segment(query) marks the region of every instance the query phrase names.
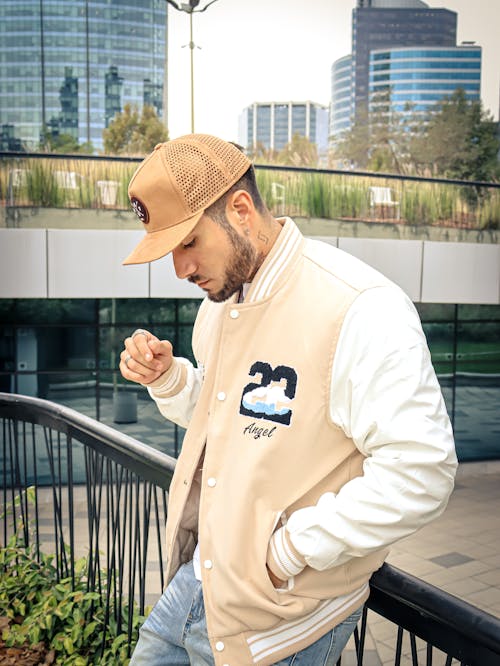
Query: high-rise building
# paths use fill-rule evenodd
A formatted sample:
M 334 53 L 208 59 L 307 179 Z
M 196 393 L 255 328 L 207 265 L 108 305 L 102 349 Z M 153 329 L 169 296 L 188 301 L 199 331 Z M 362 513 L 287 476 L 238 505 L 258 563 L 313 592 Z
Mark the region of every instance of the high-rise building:
M 337 135 L 344 131 L 348 130 L 351 124 L 352 102 L 352 56 L 348 55 L 337 60 L 332 66 L 331 85 L 331 97 L 329 121 L 329 132 L 330 136 Z
M 247 149 L 254 151 L 261 147 L 267 150 L 281 151 L 291 140 L 294 135 L 305 137 L 316 144 L 320 155 L 326 151 L 328 143 L 328 107 L 309 101 L 303 102 L 283 102 L 255 103 L 245 109 L 240 116 L 239 129 L 239 142 Z
M 0 4 L 0 108 L 1 146 L 8 149 L 35 148 L 44 130 L 71 135 L 82 143 L 91 142 L 96 149 L 102 147 L 102 132 L 116 113 L 128 102 L 140 109 L 146 103 L 153 105 L 161 118 L 163 112 L 167 3 L 163 0 L 143 0 L 139 3 L 134 0 L 70 0 L 3 0 Z
M 370 55 L 372 51 L 385 48 L 427 46 L 456 46 L 456 36 L 457 14 L 446 9 L 432 9 L 420 0 L 359 0 L 352 14 L 352 36 L 353 108 L 354 115 L 358 115 L 368 104 Z
M 369 80 L 369 108 L 370 114 L 383 107 L 383 113 L 403 115 L 410 112 L 415 118 L 420 115 L 427 116 L 434 106 L 453 93 L 459 88 L 463 90 L 468 100 L 475 101 L 480 98 L 481 47 L 469 44 L 456 47 L 436 47 L 398 48 L 375 50 L 370 53 Z
M 355 119 L 365 120 L 367 112 L 380 107 L 381 92 L 392 110 L 424 113 L 446 96 L 451 95 L 458 87 L 463 88 L 469 99 L 480 99 L 481 48 L 472 44 L 456 45 L 457 13 L 443 8 L 431 8 L 421 0 L 358 0 L 352 15 L 352 54 L 336 61 L 332 67 L 332 89 L 330 127 L 330 135 L 333 139 L 351 126 Z

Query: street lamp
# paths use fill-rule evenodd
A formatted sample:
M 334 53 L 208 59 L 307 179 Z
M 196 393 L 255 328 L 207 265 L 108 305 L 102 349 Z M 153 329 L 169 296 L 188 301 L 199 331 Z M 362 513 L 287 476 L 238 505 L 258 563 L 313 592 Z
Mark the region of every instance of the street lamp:
M 193 53 L 195 46 L 193 39 L 193 13 L 198 12 L 204 12 L 210 5 L 214 4 L 217 0 L 212 0 L 203 7 L 196 9 L 200 3 L 200 0 L 191 0 L 187 3 L 181 3 L 179 4 L 173 0 L 167 0 L 165 1 L 176 9 L 176 10 L 185 12 L 189 14 L 190 26 L 190 40 L 188 45 L 190 49 L 190 62 L 191 84 L 191 132 L 194 133 L 194 58 Z

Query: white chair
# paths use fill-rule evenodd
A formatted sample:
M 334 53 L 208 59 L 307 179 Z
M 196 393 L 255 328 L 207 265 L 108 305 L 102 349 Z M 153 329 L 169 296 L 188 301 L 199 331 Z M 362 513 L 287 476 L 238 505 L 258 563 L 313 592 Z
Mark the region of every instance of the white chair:
M 74 190 L 78 189 L 78 185 L 77 180 L 79 176 L 76 172 L 70 171 L 55 171 L 54 175 L 58 186 L 64 189 L 70 190 Z
M 400 201 L 395 201 L 392 197 L 392 190 L 388 187 L 373 186 L 369 188 L 370 206 L 370 216 L 374 218 L 376 207 L 380 207 L 383 213 L 384 208 L 395 209 L 396 215 L 396 219 L 400 220 Z
M 272 205 L 275 206 L 276 204 L 276 214 L 279 216 L 283 216 L 285 213 L 285 205 L 286 201 L 285 186 L 281 184 L 276 182 L 272 182 L 271 187 Z
M 118 181 L 108 180 L 97 180 L 97 186 L 99 193 L 101 203 L 105 206 L 114 206 L 116 203 L 119 184 Z
M 26 184 L 27 174 L 27 169 L 15 168 L 9 171 L 9 183 L 12 188 L 17 188 L 21 187 Z
M 17 198 L 22 192 L 22 188 L 25 188 L 27 184 L 27 176 L 29 170 L 20 168 L 9 169 L 8 175 L 7 194 L 9 205 L 13 205 Z

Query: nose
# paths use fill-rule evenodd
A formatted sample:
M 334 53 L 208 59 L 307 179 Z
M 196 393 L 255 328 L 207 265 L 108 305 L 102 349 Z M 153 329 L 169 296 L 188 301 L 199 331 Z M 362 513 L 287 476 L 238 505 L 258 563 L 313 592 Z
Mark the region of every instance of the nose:
M 184 279 L 188 278 L 196 273 L 196 264 L 190 257 L 188 252 L 185 249 L 177 247 L 172 252 L 174 267 L 176 274 L 179 279 Z

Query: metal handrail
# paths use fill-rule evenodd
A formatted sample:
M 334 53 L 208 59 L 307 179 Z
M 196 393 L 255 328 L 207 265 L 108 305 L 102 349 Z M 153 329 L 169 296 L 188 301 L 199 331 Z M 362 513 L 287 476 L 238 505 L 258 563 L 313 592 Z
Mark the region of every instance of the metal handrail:
M 401 174 L 361 170 L 337 169 L 256 163 L 253 167 L 258 170 L 280 171 L 294 173 L 305 173 L 335 175 L 356 176 L 405 181 L 412 181 L 453 185 L 494 188 L 500 188 L 500 182 L 471 180 Z M 138 163 L 143 161 L 144 157 L 102 155 L 92 155 L 81 153 L 72 154 L 29 152 L 0 151 L 0 159 L 43 159 L 115 162 Z
M 54 402 L 38 398 L 16 394 L 0 393 L 0 418 L 10 418 L 49 427 L 76 438 L 99 452 L 105 452 L 109 458 L 123 465 L 164 490 L 168 490 L 175 467 L 176 459 L 145 444 L 138 440 L 77 411 Z
M 372 610 L 395 623 L 469 666 L 492 666 L 500 664 L 500 619 L 457 597 L 395 567 L 386 563 L 372 577 L 370 582 L 371 592 L 367 605 Z
M 108 547 L 113 548 L 113 556 L 106 559 L 122 574 L 125 569 L 123 562 L 118 566 L 115 560 L 120 549 L 124 551 L 124 535 L 120 541 L 120 548 L 114 548 L 115 533 L 124 534 L 131 527 L 121 523 L 121 511 L 118 518 L 108 510 L 104 519 L 96 500 L 95 483 L 108 484 L 107 493 L 116 492 L 119 475 L 114 472 L 105 480 L 93 471 L 94 457 L 99 456 L 134 476 L 129 485 L 132 489 L 148 485 L 149 491 L 135 492 L 134 503 L 139 496 L 145 503 L 130 522 L 140 526 L 129 550 L 133 557 L 132 578 L 124 589 L 133 594 L 137 587 L 136 568 L 139 579 L 141 613 L 144 608 L 146 572 L 148 568 L 148 527 L 153 515 L 158 512 L 156 496 L 150 489 L 156 487 L 166 493 L 175 467 L 175 459 L 69 408 L 41 399 L 18 395 L 0 393 L 0 419 L 3 423 L 3 458 L 4 501 L 7 496 L 8 475 L 5 470 L 9 454 L 16 460 L 15 488 L 20 494 L 27 483 L 17 449 L 7 442 L 13 424 L 18 435 L 15 444 L 22 447 L 18 432 L 26 433 L 26 423 L 64 435 L 71 441 L 77 440 L 92 452 L 86 459 L 91 481 L 86 485 L 89 502 L 89 549 L 91 556 L 98 559 L 99 543 L 93 539 L 100 530 L 100 521 L 108 520 Z M 355 635 L 358 666 L 363 664 L 366 636 L 372 612 L 393 623 L 395 632 L 394 663 L 400 665 L 404 650 L 404 638 L 409 637 L 411 663 L 416 666 L 422 663 L 418 654 L 416 638 L 426 641 L 426 666 L 432 666 L 433 651 L 437 649 L 447 655 L 447 666 L 458 660 L 464 666 L 498 666 L 500 662 L 500 620 L 462 600 L 386 563 L 372 576 L 370 597 L 365 608 L 361 624 Z M 54 524 L 56 533 L 63 533 L 63 512 L 62 492 L 55 490 Z M 163 586 L 163 563 L 161 555 L 162 534 L 157 519 L 156 528 L 160 558 L 161 585 L 157 591 L 158 597 Z M 21 509 L 28 513 L 28 507 L 21 502 Z M 94 468 L 102 471 L 103 463 Z M 66 483 L 70 492 L 71 478 Z M 64 564 L 61 551 L 61 567 Z

